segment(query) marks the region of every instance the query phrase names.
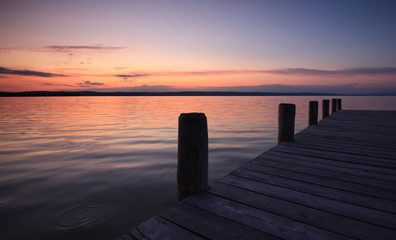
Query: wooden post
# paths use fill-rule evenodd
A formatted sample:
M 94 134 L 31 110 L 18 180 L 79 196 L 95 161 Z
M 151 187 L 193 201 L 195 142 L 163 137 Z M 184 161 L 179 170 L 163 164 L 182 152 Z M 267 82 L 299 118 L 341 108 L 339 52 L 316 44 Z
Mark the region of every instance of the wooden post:
M 279 105 L 278 126 L 278 143 L 286 141 L 294 141 L 295 116 L 296 109 L 295 104 L 286 104 L 282 103 Z
M 337 108 L 338 110 L 342 110 L 342 99 L 338 99 L 337 104 Z
M 317 124 L 318 120 L 318 101 L 310 101 L 309 104 L 309 126 L 314 125 L 312 124 Z
M 204 113 L 182 113 L 179 118 L 178 141 L 178 166 L 177 171 L 178 195 L 179 201 L 189 196 L 201 193 L 207 190 L 208 184 L 208 138 L 207 119 Z
M 338 110 L 336 109 L 337 103 L 337 99 L 332 99 L 332 113 L 334 113 Z
M 324 99 L 326 100 L 322 100 L 322 119 L 327 118 L 325 117 L 329 116 L 329 106 L 330 100 Z

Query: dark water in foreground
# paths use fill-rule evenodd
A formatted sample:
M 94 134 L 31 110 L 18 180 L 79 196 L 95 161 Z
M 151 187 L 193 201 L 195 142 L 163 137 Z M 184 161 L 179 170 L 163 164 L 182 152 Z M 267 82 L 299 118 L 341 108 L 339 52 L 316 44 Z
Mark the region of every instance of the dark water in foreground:
M 222 176 L 275 145 L 277 130 L 277 109 L 280 102 L 297 104 L 297 131 L 306 127 L 309 100 L 321 100 L 325 97 L 48 97 L 31 98 L 0 98 L 0 239 L 115 239 L 136 225 L 176 202 L 177 120 L 181 112 L 203 112 L 207 115 L 209 130 L 209 158 L 210 180 Z M 344 109 L 375 109 L 396 110 L 396 97 L 342 97 Z

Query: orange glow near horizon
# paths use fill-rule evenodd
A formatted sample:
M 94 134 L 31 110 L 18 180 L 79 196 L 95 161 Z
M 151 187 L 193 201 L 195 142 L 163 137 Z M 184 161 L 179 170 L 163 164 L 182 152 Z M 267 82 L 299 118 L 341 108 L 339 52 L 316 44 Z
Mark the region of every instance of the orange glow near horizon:
M 205 90 L 206 88 L 221 87 L 256 86 L 267 85 L 288 85 L 292 86 L 311 85 L 322 85 L 327 86 L 340 85 L 359 82 L 359 84 L 374 85 L 389 84 L 394 86 L 393 78 L 396 75 L 387 73 L 370 75 L 364 74 L 352 74 L 349 76 L 339 76 L 336 74 L 325 75 L 301 73 L 282 74 L 277 72 L 252 70 L 200 71 L 130 71 L 128 67 L 115 67 L 89 68 L 75 66 L 63 67 L 45 68 L 39 69 L 37 65 L 33 70 L 28 70 L 24 68 L 17 71 L 32 71 L 40 73 L 50 73 L 56 75 L 51 77 L 35 76 L 13 74 L 2 73 L 0 76 L 0 91 L 10 91 L 14 92 L 23 91 L 56 91 L 65 90 L 82 91 L 86 89 L 93 90 L 103 90 L 112 91 L 113 88 L 119 91 L 124 87 L 127 92 L 130 88 L 144 86 L 167 86 L 176 91 L 179 89 L 186 90 Z M 373 78 L 378 79 L 380 76 L 381 80 L 373 83 Z M 66 76 L 55 76 L 60 74 Z

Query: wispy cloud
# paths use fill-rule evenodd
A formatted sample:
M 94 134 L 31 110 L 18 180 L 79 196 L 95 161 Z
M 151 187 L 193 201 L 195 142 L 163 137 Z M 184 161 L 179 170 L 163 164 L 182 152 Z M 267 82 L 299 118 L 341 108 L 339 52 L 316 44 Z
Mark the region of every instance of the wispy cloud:
M 0 74 L 17 75 L 25 76 L 29 76 L 48 77 L 68 77 L 71 75 L 58 74 L 45 72 L 26 70 L 13 70 L 1 67 L 0 68 Z
M 149 76 L 152 74 L 118 74 L 120 75 L 115 75 L 113 76 L 124 78 L 124 79 L 128 78 L 132 78 L 143 77 Z
M 357 83 L 348 83 L 350 84 L 328 86 L 330 85 L 295 85 L 277 84 L 267 85 L 245 86 L 221 87 L 206 87 L 201 90 L 208 91 L 220 91 L 243 92 L 267 92 L 290 93 L 314 93 L 349 94 L 389 94 L 393 95 L 396 94 L 396 87 L 391 85 L 385 86 L 377 85 L 379 86 L 370 86 L 364 85 Z
M 392 75 L 396 74 L 396 67 L 386 67 L 378 68 L 368 67 L 366 68 L 356 68 L 336 70 L 309 69 L 303 68 L 292 68 L 276 70 L 264 71 L 263 72 L 267 73 L 287 75 L 312 75 L 316 76 L 321 75 L 319 76 L 332 75 L 348 76 L 363 75 L 388 75 L 388 74 Z
M 87 87 L 100 86 L 104 85 L 104 83 L 94 82 L 89 81 L 85 81 L 81 83 L 76 83 L 78 87 Z
M 46 46 L 35 48 L 18 47 L 14 48 L 0 48 L 0 52 L 24 51 L 32 52 L 51 53 L 80 53 L 103 54 L 111 54 L 118 53 L 123 50 L 135 50 L 138 48 L 128 47 L 119 47 L 99 45 L 48 45 L 50 46 Z
M 119 53 L 120 50 L 132 49 L 134 48 L 126 47 L 118 47 L 108 46 L 96 45 L 92 46 L 86 45 L 54 45 L 50 46 L 47 46 L 40 50 L 36 50 L 36 52 L 44 52 L 65 53 L 76 53 L 74 52 L 80 53 L 84 52 L 88 53 L 107 54 L 115 53 Z
M 61 86 L 74 87 L 73 85 L 64 84 L 60 84 L 46 83 L 42 83 L 43 85 L 50 86 Z
M 357 68 L 334 70 L 315 69 L 301 68 L 292 68 L 272 70 L 231 70 L 209 71 L 198 71 L 176 72 L 160 72 L 152 73 L 153 75 L 162 76 L 195 76 L 218 75 L 227 75 L 250 74 L 271 74 L 284 75 L 317 76 L 349 76 L 366 75 L 370 76 L 383 75 L 396 75 L 396 67 L 388 67 L 376 68 L 369 67 L 365 68 Z
M 161 85 L 140 85 L 142 86 L 128 87 L 123 87 L 105 88 L 107 87 L 101 88 L 86 88 L 83 90 L 89 91 L 108 92 L 164 92 L 181 91 L 188 90 L 186 89 L 181 89 L 173 86 Z

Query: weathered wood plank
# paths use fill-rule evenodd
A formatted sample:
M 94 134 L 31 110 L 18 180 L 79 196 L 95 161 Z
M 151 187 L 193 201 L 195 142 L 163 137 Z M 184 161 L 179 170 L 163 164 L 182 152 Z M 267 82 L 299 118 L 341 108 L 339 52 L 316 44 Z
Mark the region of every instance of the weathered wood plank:
M 361 118 L 359 122 L 358 120 L 354 121 L 346 121 L 342 118 L 330 118 L 319 122 L 319 126 L 314 126 L 313 130 L 314 129 L 321 129 L 335 131 L 340 131 L 340 129 L 350 131 L 362 131 L 366 133 L 374 133 L 374 134 L 378 131 L 382 131 L 386 130 L 395 131 L 394 126 L 396 126 L 395 122 L 393 124 L 393 119 L 388 122 L 389 123 L 382 122 L 381 125 L 378 125 L 377 121 L 373 119 L 367 119 L 368 122 L 364 122 L 360 123 Z
M 185 204 L 180 203 L 161 214 L 162 217 L 199 235 L 211 239 L 253 239 L 261 240 L 268 239 L 280 239 L 276 237 L 259 231 L 258 231 L 235 222 L 198 209 Z
M 350 145 L 365 146 L 371 147 L 384 150 L 395 151 L 395 149 L 394 145 L 390 144 L 389 145 L 379 144 L 378 143 L 374 141 L 370 142 L 365 141 L 360 138 L 353 138 L 345 136 L 340 136 L 336 134 L 318 133 L 312 133 L 312 131 L 307 131 L 300 135 L 300 134 L 296 135 L 296 138 L 305 138 L 316 139 L 326 141 L 332 141 L 338 143 L 346 143 Z
M 396 214 L 396 206 L 395 201 L 382 199 L 371 196 L 353 192 L 332 188 L 314 183 L 307 182 L 296 180 L 292 178 L 288 178 L 285 176 L 280 176 L 266 173 L 266 168 L 256 164 L 251 163 L 244 168 L 239 168 L 230 174 L 233 175 L 277 186 L 310 194 L 348 203 L 387 212 Z
M 392 153 L 394 152 L 375 150 L 362 147 L 356 147 L 352 148 L 341 145 L 336 145 L 329 143 L 322 143 L 314 140 L 314 139 L 306 141 L 298 139 L 293 142 L 293 146 L 298 147 L 313 149 L 317 150 L 321 150 L 338 153 L 343 153 L 352 154 L 358 156 L 365 156 L 374 158 L 380 161 L 384 160 L 384 162 L 396 162 L 396 156 Z M 291 145 L 288 143 L 281 143 L 285 146 Z
M 316 227 L 356 239 L 365 239 L 369 240 L 376 239 L 394 239 L 396 236 L 396 232 L 388 229 L 349 218 L 346 218 L 339 215 L 305 206 L 281 199 L 268 195 L 263 194 L 258 191 L 253 190 L 253 191 L 235 186 L 230 185 L 219 182 L 215 182 L 209 189 L 208 192 L 215 195 L 228 199 L 239 202 L 246 205 L 266 211 Z
M 260 159 L 267 159 L 271 161 L 275 161 L 280 162 L 293 164 L 332 171 L 342 172 L 355 175 L 367 176 L 367 177 L 381 180 L 393 182 L 396 177 L 396 171 L 393 169 L 383 168 L 364 165 L 359 164 L 355 163 L 351 163 L 326 159 L 315 157 L 304 156 L 291 154 L 282 152 L 273 151 L 269 151 L 264 154 L 259 156 Z
M 348 132 L 340 132 L 328 131 L 324 129 L 320 128 L 315 128 L 316 125 L 312 125 L 312 129 L 307 129 L 307 133 L 313 133 L 319 135 L 332 136 L 341 138 L 345 138 L 345 140 L 353 142 L 355 141 L 360 142 L 364 142 L 371 145 L 383 145 L 389 147 L 393 146 L 393 148 L 394 148 L 396 140 L 391 136 L 374 135 L 358 133 Z
M 258 158 L 262 158 L 262 161 L 257 161 L 258 164 L 284 169 L 291 169 L 294 171 L 307 174 L 341 180 L 347 182 L 358 183 L 364 185 L 375 187 L 381 189 L 386 189 L 392 191 L 396 194 L 395 183 L 387 181 L 384 181 L 367 177 L 368 176 L 358 176 L 350 174 L 344 174 L 339 172 L 329 171 L 324 170 L 315 168 L 308 166 L 300 166 L 296 164 L 292 165 L 278 161 L 265 160 L 269 157 L 260 157 Z
M 293 190 L 280 187 L 273 185 L 231 175 L 229 175 L 218 180 L 220 182 L 268 195 L 291 202 L 325 211 L 349 218 L 366 222 L 367 223 L 377 225 L 396 230 L 395 219 L 396 221 L 396 215 L 381 211 L 366 208 L 347 203 L 341 202 Z
M 148 240 L 144 235 L 135 228 L 133 229 L 132 229 L 130 233 L 129 233 L 132 239 L 137 240 Z
M 204 239 L 174 224 L 159 217 L 153 217 L 147 221 L 137 227 L 140 233 L 141 233 L 147 238 L 152 240 L 156 239 L 160 240 L 173 239 L 177 240 L 178 239 L 182 240 L 187 239 L 201 240 Z
M 321 229 L 287 218 L 252 207 L 212 195 L 208 194 L 205 194 L 192 198 L 187 199 L 183 202 L 203 210 L 209 211 L 217 215 L 245 225 L 262 232 L 265 232 L 283 239 L 298 239 L 305 240 L 310 239 L 314 240 L 327 239 L 350 239 L 350 238 Z
M 263 166 L 262 168 L 257 168 L 257 170 L 268 174 L 273 174 L 281 176 L 285 176 L 296 180 L 301 181 L 313 183 L 337 189 L 368 195 L 375 197 L 389 200 L 396 201 L 396 196 L 395 191 L 391 190 L 383 189 L 374 187 L 360 183 L 347 182 L 339 179 L 333 178 L 324 177 L 319 175 L 313 175 L 308 172 L 299 172 L 294 170 L 294 168 L 279 168 L 261 164 L 254 161 L 251 162 L 246 165 L 255 163 L 259 164 Z
M 324 145 L 330 147 L 339 148 L 337 147 L 346 148 L 363 149 L 367 151 L 373 151 L 378 152 L 382 154 L 386 154 L 387 153 L 392 156 L 396 155 L 396 149 L 384 148 L 380 146 L 370 146 L 363 144 L 358 144 L 360 143 L 346 141 L 343 139 L 338 139 L 327 138 L 321 135 L 317 135 L 313 136 L 308 134 L 303 134 L 295 137 L 296 142 L 297 141 L 302 141 L 308 143 L 319 144 Z
M 297 159 L 289 158 L 285 153 L 273 151 L 271 151 L 266 154 L 262 155 L 255 159 L 260 162 L 260 158 L 263 162 L 289 164 L 292 164 L 291 168 L 297 166 L 310 169 L 311 168 L 325 171 L 330 173 L 334 173 L 366 178 L 372 180 L 392 183 L 396 183 L 396 175 L 383 173 L 373 172 L 370 166 L 365 166 L 361 169 L 344 166 L 331 165 L 323 163 L 321 159 L 314 161 L 301 161 Z M 389 173 L 396 173 L 396 171 L 390 168 Z M 333 161 L 337 163 L 344 163 L 342 162 Z
M 396 169 L 396 164 L 390 161 L 389 162 L 377 161 L 377 159 L 372 157 L 358 156 L 351 154 L 341 153 L 337 153 L 329 152 L 321 150 L 316 150 L 304 148 L 300 148 L 287 146 L 278 145 L 270 150 L 273 151 L 283 152 L 306 156 L 316 157 L 328 159 L 341 161 L 345 162 L 356 163 L 364 165 L 379 167 L 386 168 Z

